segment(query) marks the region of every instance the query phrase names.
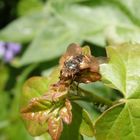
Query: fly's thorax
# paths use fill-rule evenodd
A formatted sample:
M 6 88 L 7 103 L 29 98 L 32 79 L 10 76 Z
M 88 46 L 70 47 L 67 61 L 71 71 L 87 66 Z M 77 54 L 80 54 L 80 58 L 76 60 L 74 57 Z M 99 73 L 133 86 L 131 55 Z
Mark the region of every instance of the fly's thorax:
M 73 56 L 67 59 L 64 63 L 63 67 L 61 71 L 61 76 L 59 77 L 66 78 L 73 78 L 76 74 L 80 72 L 80 62 L 81 64 L 84 56 L 83 55 L 79 55 L 77 56 Z

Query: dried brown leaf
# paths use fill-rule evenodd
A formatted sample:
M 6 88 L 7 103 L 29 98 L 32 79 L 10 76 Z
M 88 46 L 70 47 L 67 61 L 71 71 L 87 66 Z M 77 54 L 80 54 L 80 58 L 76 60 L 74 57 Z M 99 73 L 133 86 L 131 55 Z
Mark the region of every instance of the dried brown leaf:
M 59 140 L 59 139 L 61 135 L 61 133 L 63 129 L 63 125 L 62 121 L 60 117 L 56 117 L 52 115 L 48 120 L 48 127 L 49 133 L 51 136 L 53 140 Z
M 70 124 L 72 121 L 72 112 L 71 111 L 72 107 L 70 102 L 67 98 L 65 104 L 65 105 L 60 111 L 60 116 L 62 119 L 66 124 Z

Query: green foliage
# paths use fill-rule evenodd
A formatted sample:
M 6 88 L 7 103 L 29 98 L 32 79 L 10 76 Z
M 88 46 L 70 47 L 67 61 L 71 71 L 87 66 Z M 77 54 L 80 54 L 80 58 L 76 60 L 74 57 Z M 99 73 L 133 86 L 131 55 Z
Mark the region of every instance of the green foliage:
M 34 4 L 41 8 L 36 8 L 36 12 L 28 12 L 30 13 L 14 21 L 1 31 L 0 35 L 0 39 L 21 42 L 27 42 L 32 41 L 26 51 L 21 60 L 22 65 L 31 63 L 35 62 L 39 62 L 56 58 L 61 55 L 64 51 L 67 45 L 73 42 L 82 42 L 85 40 L 101 46 L 105 45 L 106 41 L 110 43 L 114 43 L 126 41 L 135 41 L 139 42 L 139 24 L 140 22 L 138 17 L 135 13 L 138 4 L 135 4 L 135 0 L 130 0 L 126 3 L 119 0 L 110 0 L 104 1 L 100 0 L 99 2 L 93 1 L 91 2 L 87 0 L 85 1 L 80 0 L 76 1 L 71 0 L 66 2 L 63 0 L 48 1 L 43 8 L 41 2 L 39 1 L 34 1 L 30 8 L 24 9 L 24 11 L 29 11 L 34 9 Z M 22 9 L 22 4 L 28 5 L 26 0 L 22 0 L 19 4 L 20 8 L 18 9 Z M 52 56 L 49 52 L 53 52 Z M 130 8 L 130 3 L 133 4 Z
M 20 98 L 22 98 L 21 102 L 22 100 L 21 106 L 26 106 L 28 104 L 29 100 L 35 97 L 37 97 L 41 95 L 42 94 L 47 91 L 48 85 L 47 83 L 46 85 L 47 79 L 45 78 L 35 77 L 31 79 L 25 83 L 24 87 L 23 91 L 24 89 L 24 94 L 21 95 L 24 95 Z M 46 132 L 47 128 L 47 124 L 45 123 L 41 123 L 41 124 L 37 122 L 37 123 L 33 121 L 28 121 L 28 118 L 26 122 L 25 120 L 25 124 L 28 129 L 29 132 L 34 136 L 42 134 L 44 132 Z M 49 104 L 45 102 L 43 105 L 41 101 L 39 102 L 38 102 L 30 109 L 28 109 L 28 111 L 27 115 L 25 114 L 27 117 L 34 116 L 32 117 L 36 116 L 35 117 L 39 115 L 41 115 L 43 118 L 45 113 L 44 112 L 48 109 L 47 105 L 51 106 Z M 35 126 L 37 127 L 34 127 Z
M 8 79 L 9 73 L 8 74 L 8 69 L 3 65 L 1 65 L 0 68 L 1 75 L 0 82 L 0 90 L 4 90 L 3 89 Z
M 109 64 L 103 64 L 101 67 L 101 72 L 104 78 L 110 82 L 114 87 L 122 92 L 126 98 L 133 98 L 139 91 L 139 80 L 140 80 L 139 76 L 140 70 L 140 62 L 138 61 L 140 52 L 139 45 L 140 44 L 134 44 L 129 43 L 129 44 L 115 45 L 117 46 L 109 47 L 107 49 L 108 56 L 110 59 Z M 124 50 L 126 51 L 123 51 Z M 137 96 L 136 97 L 137 99 Z
M 52 139 L 48 133 L 48 124 L 43 115 L 50 111 L 53 106 L 59 115 L 53 114 L 59 125 L 54 126 L 50 123 L 52 131 L 57 129 L 56 137 L 59 137 L 61 130 L 60 140 L 96 140 L 140 140 L 140 107 L 139 103 L 140 91 L 140 47 L 139 43 L 140 33 L 140 1 L 136 0 L 48 0 L 12 0 L 10 1 L 0 1 L 0 10 L 4 7 L 11 17 L 3 15 L 1 20 L 6 26 L 0 30 L 0 41 L 13 42 L 21 43 L 23 46 L 20 54 L 9 63 L 3 63 L 0 57 L 0 139 L 5 140 L 31 140 L 35 139 L 42 140 L 50 140 Z M 104 64 L 100 64 L 100 72 L 102 76 L 101 80 L 97 82 L 86 84 L 80 84 L 77 91 L 75 84 L 69 95 L 68 89 L 56 97 L 48 97 L 44 100 L 44 94 L 49 93 L 51 85 L 59 81 L 60 71 L 58 67 L 58 59 L 65 51 L 68 45 L 74 42 L 91 46 L 83 49 L 85 55 L 90 54 L 90 49 L 95 56 L 105 54 L 105 46 L 108 59 L 106 63 L 102 58 Z M 20 108 L 25 108 L 29 111 L 24 114 L 27 118 L 24 122 L 27 128 L 31 134 L 38 137 L 32 137 L 24 127 Z M 39 98 L 35 104 L 27 105 L 35 98 Z M 34 113 L 36 117 L 29 121 L 28 117 Z M 26 81 L 31 75 L 35 77 Z M 70 102 L 70 106 L 66 106 L 66 102 Z M 70 100 L 68 101 L 64 100 L 67 96 Z M 43 116 L 40 121 L 38 116 Z M 8 7 L 14 3 L 14 7 Z M 65 110 L 65 114 L 59 114 Z M 12 20 L 7 26 L 6 23 Z M 50 102 L 47 98 L 52 99 Z M 63 121 L 63 132 L 62 129 L 62 123 Z M 36 63 L 35 66 L 31 64 Z M 58 116 L 63 118 L 57 118 Z M 45 134 L 38 136 L 43 133 Z
M 43 24 L 45 24 L 46 20 L 47 20 L 46 15 L 41 13 L 40 11 L 39 13 L 28 15 L 25 17 L 23 17 L 19 18 L 8 25 L 7 26 L 7 27 L 2 30 L 0 34 L 0 39 L 6 41 L 11 41 L 20 42 L 22 43 L 31 41 L 34 37 L 35 37 L 36 33 L 40 31 Z
M 64 125 L 64 129 L 59 130 L 60 126 L 59 126 L 57 135 L 60 135 L 61 131 L 62 131 L 61 139 L 67 138 L 68 139 L 73 137 L 78 140 L 80 138 L 79 131 L 82 135 L 93 136 L 95 132 L 95 138 L 100 140 L 105 139 L 111 140 L 113 138 L 117 140 L 121 138 L 123 139 L 127 138 L 128 139 L 139 139 L 139 109 L 139 95 L 140 91 L 139 86 L 139 72 L 140 62 L 138 61 L 140 52 L 140 48 L 138 44 L 125 43 L 125 44 L 111 46 L 107 47 L 107 53 L 109 60 L 109 62 L 100 65 L 100 71 L 102 75 L 102 79 L 105 84 L 114 88 L 120 91 L 125 97 L 116 101 L 111 103 L 110 99 L 107 99 L 111 96 L 101 96 L 103 95 L 98 96 L 96 92 L 101 92 L 97 87 L 91 86 L 93 90 L 90 89 L 90 85 L 85 86 L 84 84 L 78 91 L 80 94 L 80 90 L 84 93 L 89 100 L 95 103 L 97 102 L 106 104 L 110 108 L 103 110 L 104 113 L 100 116 L 99 116 L 95 122 L 95 130 L 92 121 L 89 116 L 91 115 L 88 111 L 88 109 L 82 113 L 82 108 L 74 105 L 72 105 L 72 112 L 73 118 L 72 123 L 68 126 Z M 46 114 L 48 114 L 48 109 L 51 109 L 51 101 L 47 100 L 51 98 L 44 98 L 47 94 L 42 98 L 38 98 L 37 102 L 33 100 L 34 104 L 29 105 L 25 112 L 31 111 L 31 115 L 34 112 L 39 111 L 39 114 L 37 114 L 37 118 L 35 117 L 32 118 L 32 115 L 28 116 L 22 116 L 25 118 L 29 118 L 29 124 L 28 129 L 32 134 L 32 130 L 37 136 L 41 129 L 42 131 L 48 129 L 43 127 L 43 125 L 48 126 L 44 123 L 39 127 L 33 128 L 34 124 L 33 120 L 39 120 L 41 121 L 40 125 L 44 121 L 44 117 L 42 111 L 45 109 Z M 43 88 L 45 84 L 47 86 L 47 80 L 45 81 L 42 77 L 40 82 L 39 78 L 33 78 L 28 81 L 23 90 L 24 100 L 27 100 L 27 103 L 29 103 L 29 100 L 36 96 L 38 97 L 37 92 L 41 92 L 42 95 L 47 92 L 51 92 L 46 88 L 44 91 Z M 59 98 L 55 104 L 59 101 L 61 105 L 61 98 Z M 81 103 L 77 103 L 86 108 Z M 127 135 L 129 132 L 133 132 L 131 134 Z M 52 76 L 50 79 L 52 82 L 51 78 L 56 79 Z M 57 139 L 60 137 L 56 135 Z M 59 74 L 55 76 L 57 78 Z M 46 83 L 42 85 L 42 82 Z M 28 90 L 28 88 L 34 90 Z M 73 134 L 77 134 L 75 137 Z M 87 88 L 88 91 L 84 90 Z M 78 120 L 75 121 L 76 117 Z M 70 94 L 69 92 L 65 94 Z M 29 95 L 30 93 L 33 97 Z M 77 114 L 79 116 L 74 116 Z M 31 128 L 30 125 L 33 125 Z M 27 90 L 29 94 L 26 92 Z M 104 94 L 108 94 L 104 92 Z M 46 103 L 49 101 L 50 103 Z M 129 127 L 127 126 L 129 123 Z M 73 111 L 76 110 L 76 112 Z M 36 131 L 33 130 L 36 129 Z M 72 133 L 67 132 L 73 132 Z M 69 134 L 69 136 L 66 135 Z M 40 115 L 40 120 L 39 118 Z M 45 118 L 46 119 L 47 115 Z
M 129 44 L 126 43 L 121 45 L 111 46 L 107 48 L 107 52 L 110 59 L 109 63 L 101 65 L 101 71 L 103 78 L 107 81 L 104 81 L 111 84 L 112 85 L 124 95 L 124 99 L 121 99 L 118 103 L 118 104 L 109 109 L 103 113 L 103 114 L 96 123 L 96 128 L 97 132 L 96 134 L 97 140 L 110 140 L 115 139 L 113 140 L 122 139 L 139 139 L 140 128 L 139 123 L 140 125 L 140 118 L 139 120 L 140 114 L 139 100 L 140 94 L 140 90 L 139 86 L 140 80 L 139 74 L 140 66 L 139 58 L 140 50 L 140 45 L 138 44 L 133 44 L 129 43 Z
M 85 111 L 87 110 L 83 110 L 82 115 L 83 117 L 80 129 L 80 133 L 82 134 L 86 134 L 85 135 L 90 137 L 94 136 L 94 129 L 92 121 L 90 117 L 89 116 L 88 112 Z
M 17 11 L 19 16 L 23 16 L 28 14 L 32 14 L 31 13 L 39 11 L 43 6 L 43 2 L 40 0 L 20 0 L 18 4 L 18 8 Z

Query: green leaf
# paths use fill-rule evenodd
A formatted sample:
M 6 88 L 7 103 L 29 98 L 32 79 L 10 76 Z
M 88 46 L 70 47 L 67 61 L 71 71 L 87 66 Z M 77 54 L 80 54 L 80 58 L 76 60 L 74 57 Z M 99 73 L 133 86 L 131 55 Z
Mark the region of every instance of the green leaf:
M 127 41 L 135 41 L 139 42 L 140 34 L 140 27 L 139 29 L 140 24 L 139 15 L 135 14 L 138 8 L 136 7 L 140 4 L 136 4 L 135 0 L 128 0 L 129 2 L 118 0 L 107 0 L 105 1 L 101 0 L 97 1 L 81 0 L 70 0 L 66 2 L 65 0 L 57 0 L 53 1 L 49 0 L 41 12 L 41 10 L 35 12 L 31 12 L 31 15 L 25 16 L 16 20 L 3 29 L 0 33 L 0 38 L 1 40 L 21 42 L 27 42 L 32 40 L 32 42 L 27 49 L 21 60 L 21 64 L 23 65 L 31 63 L 51 60 L 60 56 L 64 52 L 66 48 L 70 43 L 75 42 L 80 43 L 86 40 L 91 42 L 100 46 L 105 46 L 107 40 L 111 44 L 115 43 Z M 38 3 L 38 0 L 37 0 L 32 3 Z M 28 10 L 24 10 L 25 12 Z
M 22 17 L 17 19 L 18 20 L 15 20 L 9 24 L 3 29 L 1 30 L 0 35 L 0 40 L 18 42 L 28 42 L 32 40 L 38 32 L 40 32 L 42 26 L 47 23 L 47 17 L 46 13 L 41 12 L 37 12 L 39 13 L 32 14 L 25 16 Z
M 95 124 L 96 131 L 96 135 L 97 140 L 119 140 L 117 139 L 127 140 L 131 139 L 132 140 L 139 140 L 140 138 L 140 128 L 139 130 L 140 124 L 140 72 L 140 61 L 138 61 L 140 58 L 140 45 L 138 44 L 127 43 L 115 46 L 111 46 L 107 48 L 107 52 L 109 59 L 109 60 L 108 64 L 102 64 L 100 68 L 101 68 L 101 73 L 105 81 L 103 82 L 106 84 L 110 83 L 109 86 L 112 85 L 114 86 L 111 86 L 122 92 L 124 96 L 124 99 L 120 99 L 117 104 L 113 106 L 104 112 L 99 118 Z
M 1 120 L 2 121 L 5 120 L 8 116 L 9 113 L 7 109 L 10 101 L 10 96 L 9 98 L 8 92 L 5 92 L 0 90 L 0 105 L 1 103 L 0 110 L 1 113 L 0 118 L 0 128 L 2 124 Z
M 17 7 L 18 13 L 18 15 L 22 16 L 25 15 L 35 12 L 39 11 L 39 9 L 40 11 L 43 6 L 43 2 L 40 0 L 20 0 L 18 4 L 18 9 Z
M 81 106 L 85 111 L 86 109 L 86 111 L 88 114 L 90 119 L 92 120 L 93 123 L 93 125 L 96 120 L 101 114 L 94 106 L 94 105 L 88 102 L 82 101 L 78 100 L 80 101 L 76 101 L 77 104 Z
M 123 108 L 123 105 L 118 105 L 116 106 L 115 106 L 103 113 L 103 114 L 96 123 L 95 128 L 96 128 L 96 132 L 95 137 L 96 135 L 97 140 L 101 140 L 105 139 L 104 140 L 108 139 L 109 140 L 108 137 L 109 132 L 112 133 L 116 134 L 116 138 L 118 136 L 118 132 L 117 134 L 116 132 L 111 130 L 111 128 L 112 128 L 116 125 L 116 121 L 114 120 L 117 120 L 118 117 Z M 119 128 L 116 127 L 118 131 L 119 131 Z
M 74 102 L 72 105 L 72 116 L 73 114 L 72 123 L 70 125 L 64 124 L 64 128 L 62 134 L 60 138 L 60 140 L 70 140 L 74 138 L 74 140 L 80 140 L 80 135 L 79 130 L 80 132 L 80 127 L 82 120 L 82 108 L 76 104 Z
M 96 43 L 94 44 L 105 45 L 105 41 L 108 40 L 116 42 L 132 41 L 136 41 L 139 42 L 139 28 L 140 24 L 139 18 L 137 18 L 136 14 L 132 14 L 131 10 L 136 11 L 137 7 L 136 8 L 135 0 L 129 0 L 129 2 L 118 0 L 111 0 L 101 1 L 103 0 L 96 1 L 92 1 L 86 0 L 82 1 L 82 0 L 78 2 L 79 1 L 70 0 L 68 4 L 63 0 L 56 0 L 55 2 L 53 1 L 51 2 L 53 9 L 54 7 L 55 14 L 57 14 L 64 22 L 76 30 L 73 31 L 80 31 L 78 32 L 82 38 L 83 37 L 85 38 L 83 39 Z M 130 5 L 133 3 L 133 6 Z M 128 7 L 124 6 L 127 5 Z
M 39 97 L 43 94 L 48 90 L 48 83 L 47 85 L 48 81 L 47 78 L 35 77 L 30 79 L 25 83 L 25 84 L 23 88 L 23 91 L 21 103 L 21 108 L 22 108 L 26 107 L 31 99 L 35 97 Z M 37 121 L 30 120 L 26 119 L 27 120 L 24 120 L 26 128 L 27 128 L 30 134 L 34 136 L 39 135 L 47 131 L 47 123 L 41 124 Z M 34 114 L 33 115 L 34 117 Z
M 140 139 L 140 103 L 139 104 L 140 100 L 138 99 L 130 99 L 132 100 L 128 100 L 125 105 L 121 104 L 113 107 L 104 113 L 101 117 L 96 123 L 96 136 L 97 140 L 116 140 L 120 139 L 125 140 L 136 140 Z
M 3 89 L 5 86 L 9 76 L 9 73 L 8 68 L 3 65 L 0 65 L 0 90 L 4 90 Z
M 110 88 L 106 86 L 101 82 L 93 82 L 95 83 L 84 84 L 80 84 L 80 87 L 85 90 L 90 92 L 94 95 L 98 97 L 100 97 L 107 100 L 113 100 L 111 99 L 116 100 L 114 99 L 118 98 L 116 94 L 115 96 L 115 92 L 113 96 L 112 93 L 114 92 L 113 89 Z
M 85 135 L 81 135 L 83 136 L 83 140 L 96 140 L 95 137 L 89 137 Z
M 24 85 L 23 88 L 23 93 L 21 99 L 21 107 L 24 106 L 26 106 L 32 98 L 39 97 L 47 92 L 50 85 L 53 84 L 58 81 L 59 77 L 59 69 L 57 68 L 55 68 L 52 72 L 47 78 L 45 77 L 33 77 L 27 80 Z
M 137 97 L 140 95 L 136 93 L 139 93 L 140 89 L 140 61 L 138 61 L 140 58 L 140 45 L 138 44 L 126 43 L 121 45 L 111 46 L 107 47 L 107 52 L 109 60 L 110 59 L 108 64 L 102 64 L 100 67 L 100 69 L 103 79 L 108 82 L 112 85 L 118 90 L 119 90 L 123 93 L 126 98 L 134 98 L 135 96 Z
M 20 140 L 18 139 L 22 140 L 26 140 L 24 139 L 29 140 L 33 140 L 33 137 L 31 137 L 25 128 L 21 120 L 19 118 L 15 120 L 12 120 L 10 124 L 4 129 L 4 137 L 3 135 L 2 139 L 5 138 L 3 139 L 16 140 Z M 18 132 L 18 136 L 17 134 Z
M 34 136 L 39 135 L 47 131 L 47 124 L 45 121 L 45 117 L 47 109 L 51 107 L 51 103 L 47 101 L 40 97 L 48 91 L 48 87 L 56 80 L 56 82 L 58 77 L 57 71 L 54 71 L 54 75 L 52 74 L 53 76 L 47 78 L 41 77 L 34 77 L 29 79 L 24 85 L 23 89 L 23 93 L 21 97 L 21 110 L 23 114 L 23 117 L 27 118 L 24 120 L 26 127 L 30 133 Z M 33 98 L 38 100 L 31 102 L 32 100 Z M 29 101 L 32 103 L 29 104 Z M 37 97 L 39 98 L 36 98 Z M 35 120 L 37 121 L 34 121 Z M 42 123 L 43 122 L 45 123 Z
M 84 46 L 82 49 L 82 54 L 85 55 L 91 55 L 91 51 L 89 46 Z
M 94 136 L 95 131 L 94 133 L 94 127 L 91 119 L 87 111 L 85 110 L 83 110 L 82 117 L 82 122 L 80 128 L 80 133 L 86 135 L 86 136 L 90 136 L 90 137 Z
M 71 140 L 73 137 L 74 139 L 75 140 L 79 140 L 81 139 L 80 134 L 84 134 L 89 136 L 93 136 L 94 132 L 93 124 L 87 112 L 84 110 L 78 105 L 74 103 L 72 103 L 72 115 L 73 115 L 72 119 L 72 123 L 69 125 L 64 124 L 64 129 L 60 138 L 60 140 L 66 140 L 64 139 Z
M 65 51 L 68 45 L 72 42 L 81 42 L 77 38 L 65 24 L 62 23 L 64 22 L 57 20 L 59 19 L 51 20 L 53 21 L 49 21 L 49 22 L 35 38 L 28 48 L 27 49 L 27 50 L 23 56 L 21 60 L 21 63 L 22 65 L 30 63 L 43 61 L 47 60 L 51 60 L 56 58 L 62 55 Z M 37 49 L 39 51 L 34 51 Z M 29 58 L 30 56 L 30 60 Z
M 14 98 L 11 105 L 10 104 L 11 109 L 9 114 L 11 118 L 12 117 L 13 118 L 19 116 L 19 112 L 20 114 L 19 110 L 21 102 L 20 98 L 22 98 L 22 94 L 18 94 L 22 92 L 22 88 L 25 81 L 31 72 L 35 69 L 37 65 L 35 64 L 36 65 L 31 65 L 25 68 L 22 72 L 23 73 L 19 75 L 16 81 L 15 87 L 12 89 L 12 92 L 14 96 Z
M 140 12 L 139 8 L 138 8 L 140 4 L 140 1 L 134 0 L 122 0 L 124 1 L 120 0 L 111 0 L 112 2 L 113 3 L 117 5 L 118 5 L 119 8 L 123 10 L 125 14 L 129 16 L 132 21 L 136 23 L 133 24 L 140 25 L 140 21 L 139 23 L 140 18 L 139 14 Z
M 21 99 L 22 99 L 21 101 L 21 105 L 23 106 L 27 105 L 30 100 L 35 97 L 39 97 L 48 91 L 48 80 L 47 78 L 37 77 L 33 77 L 31 78 L 27 81 L 26 82 L 24 85 L 23 89 L 23 93 Z
M 46 7 L 46 11 L 55 16 L 50 16 L 48 23 L 44 26 L 40 32 L 34 39 L 30 46 L 22 57 L 21 62 L 24 65 L 29 63 L 38 62 L 42 61 L 49 60 L 56 58 L 62 54 L 70 43 L 75 42 L 81 43 L 82 41 L 86 40 L 98 45 L 103 46 L 106 44 L 106 39 L 110 42 L 117 42 L 130 41 L 130 40 L 139 42 L 139 36 L 140 30 L 138 26 L 131 22 L 131 18 L 125 14 L 125 11 L 119 9 L 121 5 L 113 3 L 115 2 L 110 0 L 103 2 L 105 1 L 95 2 L 96 1 L 91 2 L 87 1 L 88 2 L 76 1 L 70 0 L 68 3 L 63 0 L 57 0 L 55 1 L 49 1 Z M 37 49 L 39 51 L 34 51 Z

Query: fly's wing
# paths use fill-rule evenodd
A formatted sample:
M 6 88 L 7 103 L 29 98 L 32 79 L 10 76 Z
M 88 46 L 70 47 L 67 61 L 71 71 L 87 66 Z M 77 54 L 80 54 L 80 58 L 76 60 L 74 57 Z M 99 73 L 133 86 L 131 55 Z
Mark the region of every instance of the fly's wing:
M 68 56 L 76 56 L 81 54 L 82 52 L 82 48 L 77 44 L 73 43 L 69 45 L 67 49 L 66 54 Z
M 81 54 L 82 52 L 82 48 L 77 44 L 73 43 L 69 45 L 66 52 L 60 59 L 59 64 L 60 62 L 60 67 L 63 67 L 64 62 L 70 58 L 71 57 L 73 57 Z
M 99 64 L 107 63 L 109 60 L 109 58 L 105 57 L 96 57 L 96 61 L 97 60 Z
M 92 57 L 90 61 L 90 71 L 95 72 L 99 72 L 99 65 L 105 63 L 109 62 L 108 61 L 108 58 L 106 57 Z

